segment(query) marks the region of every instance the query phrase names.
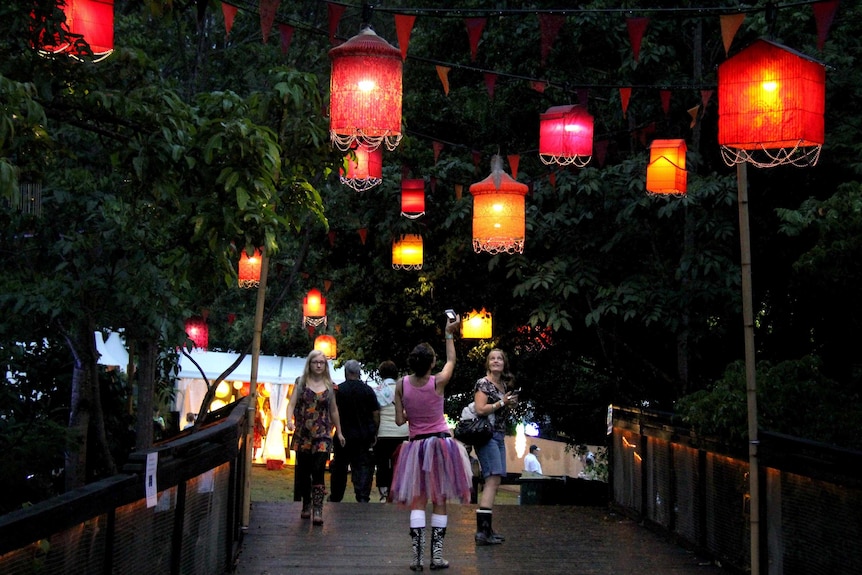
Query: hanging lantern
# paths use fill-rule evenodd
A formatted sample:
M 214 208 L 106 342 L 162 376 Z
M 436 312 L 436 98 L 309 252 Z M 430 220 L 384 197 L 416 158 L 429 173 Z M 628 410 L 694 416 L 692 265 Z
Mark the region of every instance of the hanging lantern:
M 423 265 L 423 240 L 421 235 L 417 234 L 405 234 L 393 242 L 392 253 L 392 269 L 417 270 L 421 270 Z
M 231 386 L 225 381 L 221 381 L 216 388 L 215 397 L 225 400 L 231 395 Z
M 824 140 L 825 66 L 781 45 L 761 39 L 720 65 L 718 69 L 718 139 L 724 160 L 728 165 L 749 162 L 759 167 L 769 167 L 784 164 L 803 166 L 816 165 Z
M 348 166 L 346 174 L 343 167 L 340 170 L 340 182 L 359 192 L 366 191 L 382 183 L 382 148 L 371 150 L 364 146 L 360 145 L 350 151 L 346 156 Z
M 462 338 L 483 339 L 490 339 L 492 336 L 492 315 L 483 308 L 479 313 L 474 309 L 466 318 L 462 320 L 461 331 Z
M 574 165 L 578 167 L 584 167 L 590 160 L 592 155 L 594 123 L 593 118 L 583 106 L 577 105 L 563 105 L 549 108 L 546 112 L 540 115 L 540 136 L 539 151 L 542 162 L 546 164 Z
M 424 179 L 406 179 L 402 181 L 401 206 L 401 215 L 410 219 L 417 219 L 425 214 L 425 184 Z
M 187 319 L 185 323 L 185 330 L 188 337 L 193 343 L 195 348 L 199 348 L 205 350 L 208 348 L 208 327 L 203 317 L 199 316 L 194 316 Z
M 487 178 L 470 186 L 470 192 L 474 196 L 473 215 L 473 246 L 476 253 L 486 251 L 492 254 L 503 253 L 523 253 L 525 237 L 525 197 L 529 186 L 518 182 L 505 173 L 502 168 L 502 158 L 495 155 L 492 159 L 492 172 Z
M 316 337 L 314 344 L 314 349 L 323 353 L 327 359 L 335 359 L 337 352 L 336 340 L 334 336 L 326 334 Z
M 312 288 L 307 294 L 303 303 L 303 325 L 314 326 L 318 326 L 327 322 L 326 312 L 326 300 L 318 289 Z
M 104 59 L 114 51 L 114 0 L 65 0 L 61 7 L 66 19 L 65 27 L 71 35 L 82 38 L 89 46 L 97 61 Z M 59 44 L 56 38 L 40 47 L 41 51 L 50 54 L 67 53 L 75 57 L 87 56 L 75 42 L 66 42 Z
M 258 287 L 260 282 L 262 255 L 260 249 L 255 249 L 253 256 L 249 257 L 246 251 L 242 250 L 238 267 L 238 281 L 239 287 L 248 289 Z
M 381 38 L 370 28 L 366 27 L 357 35 L 328 52 L 332 62 L 330 94 L 330 135 L 332 143 L 340 150 L 346 151 L 358 143 L 375 150 L 384 142 L 390 151 L 397 147 L 401 138 L 402 92 L 402 60 L 400 51 Z
M 687 147 L 684 139 L 655 139 L 650 145 L 650 162 L 647 167 L 646 184 L 647 191 L 659 194 L 685 194 L 687 187 L 687 176 L 685 160 Z

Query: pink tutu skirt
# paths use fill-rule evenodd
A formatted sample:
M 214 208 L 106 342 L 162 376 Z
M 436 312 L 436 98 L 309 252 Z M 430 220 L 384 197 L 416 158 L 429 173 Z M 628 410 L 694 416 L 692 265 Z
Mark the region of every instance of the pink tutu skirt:
M 390 494 L 394 502 L 411 505 L 415 501 L 429 500 L 436 504 L 442 504 L 449 500 L 457 500 L 461 503 L 469 503 L 472 489 L 472 467 L 464 446 L 453 438 L 431 437 L 423 439 L 406 441 L 400 445 L 397 461 L 394 468 Z

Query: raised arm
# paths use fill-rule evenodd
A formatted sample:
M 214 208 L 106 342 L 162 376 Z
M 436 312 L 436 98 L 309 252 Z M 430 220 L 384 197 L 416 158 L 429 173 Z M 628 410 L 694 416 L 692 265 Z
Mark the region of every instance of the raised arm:
M 454 341 L 454 333 L 457 331 L 460 324 L 460 316 L 456 315 L 454 319 L 448 319 L 445 328 L 446 363 L 442 369 L 436 376 L 436 383 L 439 389 L 444 388 L 453 375 L 456 362 L 456 353 Z

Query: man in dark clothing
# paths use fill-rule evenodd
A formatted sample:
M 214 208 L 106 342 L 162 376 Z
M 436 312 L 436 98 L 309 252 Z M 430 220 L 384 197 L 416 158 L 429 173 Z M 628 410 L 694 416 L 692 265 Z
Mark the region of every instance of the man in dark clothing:
M 344 367 L 346 380 L 338 386 L 335 395 L 343 434 L 346 440 L 344 446 L 334 443 L 334 457 L 330 464 L 331 482 L 329 499 L 333 502 L 342 501 L 346 487 L 348 466 L 351 471 L 351 477 L 357 502 L 369 502 L 374 469 L 373 448 L 376 441 L 379 424 L 379 404 L 373 389 L 361 380 L 361 364 L 355 360 L 348 360 Z

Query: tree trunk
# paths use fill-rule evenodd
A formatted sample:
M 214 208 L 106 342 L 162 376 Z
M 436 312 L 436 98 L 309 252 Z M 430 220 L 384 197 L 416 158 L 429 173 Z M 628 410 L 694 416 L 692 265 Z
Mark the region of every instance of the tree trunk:
M 136 451 L 145 451 L 153 446 L 153 412 L 156 364 L 158 349 L 157 342 L 154 338 L 138 340 L 137 345 L 139 355 L 138 368 L 136 373 L 137 383 Z

